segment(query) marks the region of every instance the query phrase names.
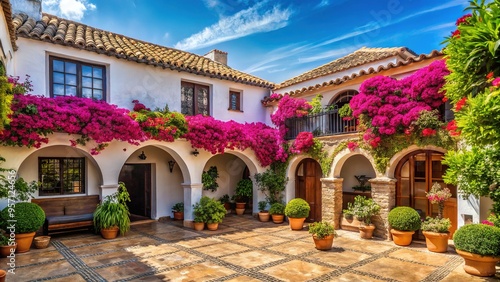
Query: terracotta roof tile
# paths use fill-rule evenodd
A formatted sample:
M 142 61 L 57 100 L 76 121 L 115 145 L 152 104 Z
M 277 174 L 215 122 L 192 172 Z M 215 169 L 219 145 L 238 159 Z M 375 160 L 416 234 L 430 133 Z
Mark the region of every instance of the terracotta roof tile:
M 417 56 L 413 51 L 405 47 L 385 48 L 368 48 L 364 47 L 352 53 L 321 66 L 285 81 L 279 84 L 275 85 L 275 90 L 291 86 L 305 81 L 343 71 L 350 68 L 381 60 L 394 56 L 399 56 L 403 61 L 410 57 Z
M 40 40 L 106 55 L 170 69 L 189 72 L 194 74 L 234 81 L 240 83 L 267 88 L 274 88 L 273 83 L 240 71 L 233 69 L 228 66 L 195 54 L 171 48 L 161 46 L 145 42 L 121 35 L 101 30 L 79 23 L 59 18 L 43 12 L 41 20 L 37 22 L 23 14 L 14 15 L 12 25 L 18 36 L 36 40 Z
M 12 19 L 12 8 L 9 0 L 0 0 L 1 2 L 2 9 L 7 23 L 7 27 L 10 34 L 10 38 L 11 44 L 14 50 L 17 50 L 16 40 L 16 36 L 14 23 Z
M 295 96 L 311 91 L 316 91 L 323 87 L 334 85 L 339 85 L 348 81 L 362 76 L 374 74 L 391 69 L 406 66 L 418 62 L 432 59 L 433 60 L 437 59 L 443 56 L 442 52 L 434 49 L 431 53 L 412 56 L 405 59 L 396 63 L 390 63 L 386 65 L 381 65 L 376 68 L 371 67 L 366 70 L 362 70 L 357 73 L 353 73 L 349 76 L 345 76 L 334 80 L 326 81 L 320 84 L 313 85 L 290 91 L 283 93 L 279 93 L 283 95 L 287 94 L 291 96 Z M 269 105 L 274 102 L 278 101 L 280 99 L 270 99 L 267 97 L 261 101 L 265 105 Z M 274 91 L 279 88 L 275 88 Z

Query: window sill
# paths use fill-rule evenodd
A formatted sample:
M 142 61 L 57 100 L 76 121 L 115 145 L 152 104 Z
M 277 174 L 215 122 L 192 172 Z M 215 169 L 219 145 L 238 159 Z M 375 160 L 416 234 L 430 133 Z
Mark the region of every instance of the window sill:
M 235 112 L 239 112 L 243 113 L 245 111 L 241 110 L 238 110 L 228 109 L 228 111 Z

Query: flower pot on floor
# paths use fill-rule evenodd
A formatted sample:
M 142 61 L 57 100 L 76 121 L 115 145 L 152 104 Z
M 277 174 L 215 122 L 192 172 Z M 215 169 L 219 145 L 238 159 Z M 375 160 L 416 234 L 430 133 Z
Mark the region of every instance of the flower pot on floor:
M 444 253 L 447 252 L 448 247 L 448 243 L 449 233 L 442 233 L 426 231 L 422 231 L 422 232 L 426 239 L 426 245 L 428 250 L 432 252 Z
M 500 257 L 484 256 L 463 251 L 456 249 L 457 253 L 464 258 L 465 263 L 464 268 L 465 272 L 469 273 L 469 274 L 483 277 L 492 276 L 496 274 L 496 270 L 495 265 L 500 261 Z
M 239 215 L 243 215 L 245 210 L 245 207 L 246 203 L 238 203 L 237 201 L 236 206 L 236 214 Z
M 184 218 L 184 212 L 173 212 L 174 216 L 174 219 L 177 220 L 183 220 Z
M 16 238 L 15 240 L 17 244 L 16 253 L 24 253 L 29 251 L 30 250 L 33 239 L 36 233 L 35 232 L 31 232 L 29 233 L 24 233 L 16 234 Z
M 16 252 L 17 244 L 16 244 L 12 246 L 5 245 L 7 246 L 0 246 L 0 257 L 4 258 Z
M 217 230 L 218 228 L 219 223 L 207 223 L 207 229 L 213 231 Z
M 0 270 L 0 282 L 4 282 L 6 281 L 6 277 L 7 273 L 5 270 Z
M 333 234 L 327 236 L 322 239 L 319 239 L 315 236 L 317 235 L 312 235 L 315 245 L 316 249 L 321 250 L 329 250 L 332 248 L 334 236 Z
M 194 230 L 198 231 L 202 231 L 204 229 L 205 225 L 205 223 L 203 222 L 194 222 L 193 225 Z
M 262 222 L 268 222 L 270 220 L 270 216 L 269 212 L 265 211 L 266 212 L 260 212 L 258 213 L 259 217 L 259 220 Z
M 39 249 L 47 248 L 49 246 L 50 242 L 50 236 L 38 236 L 34 238 L 34 243 L 36 248 Z
M 373 233 L 375 229 L 375 225 L 371 224 L 369 225 L 361 225 L 359 226 L 360 238 L 365 239 L 370 239 L 373 237 Z
M 303 229 L 303 225 L 306 218 L 290 218 L 290 217 L 288 218 L 291 230 L 298 231 L 302 230 Z
M 390 230 L 392 231 L 390 231 L 392 235 L 394 243 L 399 246 L 406 246 L 410 245 L 412 241 L 412 237 L 415 232 L 416 231 L 401 231 L 393 229 Z
M 118 236 L 119 228 L 118 226 L 112 226 L 114 227 L 106 228 L 101 228 L 100 233 L 101 231 L 101 236 L 105 239 L 113 239 L 117 237 Z
M 282 214 L 274 214 L 271 216 L 274 223 L 279 224 L 284 222 L 284 215 Z

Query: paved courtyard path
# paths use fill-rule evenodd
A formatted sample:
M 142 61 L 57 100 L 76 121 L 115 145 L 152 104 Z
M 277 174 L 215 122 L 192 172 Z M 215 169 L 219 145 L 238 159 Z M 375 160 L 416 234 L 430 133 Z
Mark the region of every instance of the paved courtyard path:
M 249 215 L 240 216 L 228 215 L 217 231 L 197 231 L 182 227 L 182 222 L 152 222 L 133 225 L 128 235 L 112 240 L 106 240 L 90 232 L 71 233 L 52 236 L 51 245 L 45 249 L 33 249 L 28 253 L 16 255 L 15 275 L 9 274 L 6 281 L 234 281 L 452 281 L 500 281 L 500 271 L 495 278 L 481 278 L 470 276 L 463 271 L 463 259 L 457 255 L 451 246 L 446 254 L 430 253 L 423 243 L 413 243 L 408 247 L 398 247 L 391 242 L 376 239 L 368 240 L 359 239 L 359 233 L 339 230 L 332 251 L 319 251 L 315 249 L 311 236 L 307 231 L 291 231 L 286 223 L 260 222 Z M 0 260 L 2 269 L 7 269 L 7 258 Z

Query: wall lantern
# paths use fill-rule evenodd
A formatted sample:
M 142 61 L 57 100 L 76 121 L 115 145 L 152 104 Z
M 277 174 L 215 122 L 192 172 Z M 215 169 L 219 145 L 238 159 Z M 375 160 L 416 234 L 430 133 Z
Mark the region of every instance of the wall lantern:
M 169 162 L 168 160 L 168 164 L 170 173 L 174 172 L 173 171 L 173 169 L 176 163 L 174 160 L 170 160 Z
M 199 155 L 199 153 L 196 148 L 195 150 L 190 153 L 195 156 L 195 157 Z
M 147 156 L 145 154 L 143 150 L 139 156 L 138 155 L 139 159 L 144 160 L 146 160 Z

